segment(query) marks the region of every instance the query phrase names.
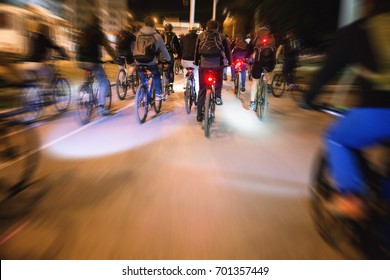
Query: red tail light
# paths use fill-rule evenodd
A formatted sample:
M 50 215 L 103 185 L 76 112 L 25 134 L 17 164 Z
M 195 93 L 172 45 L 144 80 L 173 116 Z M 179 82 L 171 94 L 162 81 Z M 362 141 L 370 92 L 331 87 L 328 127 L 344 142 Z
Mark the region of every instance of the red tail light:
M 209 71 L 208 73 L 207 71 L 206 78 L 206 83 L 209 85 L 215 84 L 216 80 L 215 74 L 211 71 Z
M 268 42 L 268 38 L 264 37 L 262 40 L 262 42 L 263 44 L 267 44 Z

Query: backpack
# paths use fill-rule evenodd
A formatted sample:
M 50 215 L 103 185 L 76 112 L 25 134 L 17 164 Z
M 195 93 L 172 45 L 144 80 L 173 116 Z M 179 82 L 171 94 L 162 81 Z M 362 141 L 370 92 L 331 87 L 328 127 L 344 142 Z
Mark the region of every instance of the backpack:
M 260 38 L 262 37 L 256 37 L 254 40 L 255 45 L 254 49 L 255 51 L 254 62 L 269 63 L 276 61 L 276 51 L 274 46 L 273 45 L 273 40 L 272 40 L 268 37 Z
M 206 57 L 218 57 L 222 55 L 223 51 L 223 47 L 221 35 L 217 31 L 209 32 L 211 31 L 206 31 L 199 35 L 200 36 L 199 45 L 199 54 Z
M 153 34 L 146 34 L 140 33 L 136 38 L 136 40 L 133 53 L 136 61 L 140 63 L 149 63 L 153 61 L 155 59 L 156 55 L 156 39 Z
M 116 49 L 121 50 L 131 49 L 131 44 L 132 38 L 131 33 L 128 32 L 124 30 L 120 30 L 116 38 Z
M 175 34 L 172 32 L 165 32 L 164 35 L 164 42 L 169 53 L 173 53 L 174 51 L 174 46 L 173 41 Z

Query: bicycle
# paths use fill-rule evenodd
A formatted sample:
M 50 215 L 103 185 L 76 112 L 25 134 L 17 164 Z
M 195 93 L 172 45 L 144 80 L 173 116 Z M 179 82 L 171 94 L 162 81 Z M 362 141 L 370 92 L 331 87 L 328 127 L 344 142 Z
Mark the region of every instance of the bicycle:
M 171 91 L 173 91 L 174 90 L 170 88 L 169 77 L 169 63 L 171 62 L 168 63 L 164 61 L 159 61 L 159 67 L 160 71 L 162 88 L 162 92 L 163 96 L 165 96 L 170 95 Z
M 33 176 L 38 167 L 39 155 L 36 148 L 39 146 L 39 139 L 38 135 L 33 129 L 29 129 L 27 123 L 20 121 L 20 114 L 25 113 L 26 108 L 20 108 L 1 112 L 0 113 L 0 186 L 7 186 L 7 194 L 5 200 L 17 194 L 28 187 Z
M 368 218 L 363 221 L 352 220 L 345 217 L 337 217 L 328 211 L 325 205 L 337 191 L 329 170 L 329 164 L 327 156 L 323 150 L 319 151 L 313 168 L 310 189 L 311 212 L 315 225 L 317 231 L 324 240 L 331 246 L 342 253 L 346 258 L 390 259 L 390 205 L 389 200 L 385 200 L 380 186 L 383 181 L 390 179 L 390 141 L 379 144 L 380 150 L 380 154 L 383 156 L 382 161 L 378 160 L 376 166 L 371 162 L 374 159 L 372 151 L 358 154 L 364 176 L 364 180 L 369 190 L 369 194 L 364 198 L 367 202 L 368 212 Z M 330 105 L 322 105 L 312 109 L 339 117 L 343 117 L 347 110 L 329 106 Z
M 77 108 L 78 114 L 82 124 L 87 124 L 91 120 L 94 109 L 98 108 L 99 86 L 96 85 L 95 80 L 95 76 L 92 71 L 85 69 L 85 76 L 83 84 L 79 87 L 78 91 Z M 108 84 L 108 88 L 106 96 L 106 101 L 104 107 L 106 110 L 110 110 L 112 101 L 112 97 L 111 86 L 110 82 L 107 77 Z M 105 61 L 101 64 L 111 63 L 115 63 L 112 61 Z
M 128 66 L 127 61 L 125 56 L 120 56 L 119 59 L 124 62 L 124 68 L 119 70 L 117 76 L 116 85 L 116 89 L 117 95 L 120 100 L 124 100 L 126 97 L 128 88 L 132 89 L 134 95 L 136 94 L 136 90 L 139 85 L 139 79 L 138 72 L 134 70 L 132 75 L 128 75 L 127 66 Z
M 147 117 L 149 109 L 152 105 L 157 115 L 161 110 L 162 100 L 156 100 L 155 95 L 155 86 L 152 73 L 149 71 L 147 66 L 143 65 L 138 65 L 136 70 L 143 74 L 143 80 L 141 77 L 141 81 L 136 93 L 136 107 L 135 105 L 136 113 L 136 117 L 140 124 L 144 123 Z
M 263 68 L 260 77 L 259 81 L 257 85 L 257 90 L 255 100 L 255 110 L 257 117 L 258 115 L 259 120 L 264 120 L 267 112 L 268 106 L 268 100 L 269 98 L 267 81 L 266 76 L 266 69 Z
M 186 78 L 186 82 L 184 94 L 184 97 L 186 109 L 187 114 L 190 114 L 192 106 L 192 105 L 197 104 L 197 96 L 195 88 L 195 83 L 194 72 L 193 74 L 194 69 L 193 67 L 189 67 L 185 69 L 187 69 Z
M 234 80 L 234 93 L 238 99 L 240 98 L 240 94 L 242 86 L 241 80 L 242 76 L 241 70 L 246 69 L 246 60 L 244 59 L 239 59 L 234 62 L 235 71 Z
M 28 110 L 25 110 L 26 113 L 21 116 L 24 122 L 29 123 L 36 121 L 40 116 L 44 108 L 54 104 L 58 113 L 62 113 L 68 110 L 71 102 L 71 90 L 69 81 L 64 77 L 62 75 L 60 71 L 55 64 L 57 60 L 66 60 L 66 58 L 61 57 L 51 56 L 47 65 L 50 67 L 52 75 L 51 79 L 49 83 L 49 88 L 46 88 L 45 84 L 40 77 L 39 78 L 34 70 L 29 70 L 30 78 L 34 81 L 35 87 L 29 87 L 21 93 L 21 107 L 28 107 Z
M 293 86 L 290 87 L 292 88 L 287 89 L 287 84 L 284 77 L 283 73 L 281 71 L 274 74 L 271 85 L 272 91 L 272 95 L 275 97 L 279 98 L 283 96 L 286 91 L 289 91 L 292 98 L 296 103 L 300 102 L 302 98 L 302 88 L 303 84 L 302 83 L 298 84 L 297 74 L 296 76 L 297 69 L 293 69 L 295 70 L 292 73 L 293 82 Z M 299 65 L 297 68 L 300 67 Z
M 180 71 L 183 71 L 183 66 L 181 64 L 181 60 L 177 58 L 175 58 L 174 61 L 174 71 L 175 75 L 178 75 Z
M 214 122 L 215 116 L 215 93 L 216 73 L 212 70 L 208 70 L 206 74 L 206 87 L 202 90 L 205 90 L 205 104 L 203 109 L 204 113 L 204 122 L 203 124 L 205 135 L 208 138 L 210 135 L 210 130 L 213 120 Z

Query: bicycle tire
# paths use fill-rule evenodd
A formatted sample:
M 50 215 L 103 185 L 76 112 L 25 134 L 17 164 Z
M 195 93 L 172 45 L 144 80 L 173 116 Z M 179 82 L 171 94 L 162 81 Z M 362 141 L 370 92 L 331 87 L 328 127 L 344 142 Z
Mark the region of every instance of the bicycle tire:
M 120 100 L 124 100 L 126 98 L 128 85 L 127 80 L 127 75 L 125 70 L 124 69 L 120 69 L 117 75 L 116 85 L 116 89 L 117 95 Z
M 239 71 L 237 74 L 237 96 L 236 94 L 237 99 L 240 99 L 241 87 L 241 74 Z
M 111 109 L 112 101 L 112 91 L 110 82 L 108 79 L 108 87 L 107 91 L 106 98 L 105 106 L 104 106 L 106 110 L 110 110 Z
M 144 123 L 147 117 L 148 111 L 148 107 L 147 92 L 146 88 L 142 85 L 140 85 L 137 90 L 136 95 L 136 101 L 135 105 L 136 114 L 135 114 L 137 119 L 140 124 Z
M 204 129 L 205 137 L 208 138 L 209 138 L 210 134 L 210 129 L 212 121 L 210 112 L 211 106 L 211 94 L 210 90 L 206 90 L 205 100 L 204 121 Z
M 31 180 L 37 169 L 40 158 L 40 156 L 37 150 L 40 144 L 38 133 L 32 128 L 28 128 L 25 123 L 15 121 L 13 122 L 0 124 L 0 174 L 1 184 L 7 186 L 11 196 L 14 195 L 28 187 Z
M 91 86 L 85 84 L 81 86 L 80 87 L 78 91 L 77 107 L 78 115 L 82 124 L 86 124 L 87 123 L 91 120 L 92 114 L 93 109 L 95 105 L 94 101 L 95 99 Z
M 53 93 L 52 91 L 55 106 L 58 112 L 62 113 L 68 110 L 70 105 L 71 99 L 71 89 L 70 84 L 68 80 L 62 77 L 59 77 L 53 87 Z
M 268 105 L 268 99 L 267 86 L 263 78 L 263 76 L 260 80 L 258 88 L 258 93 L 256 105 L 256 112 L 258 116 L 259 120 L 264 120 L 265 118 L 266 113 Z
M 191 88 L 189 83 L 187 80 L 186 88 L 184 92 L 184 98 L 186 110 L 187 114 L 190 114 L 191 110 L 191 104 L 192 106 L 191 97 Z
M 151 100 L 152 98 L 153 106 L 154 110 L 156 114 L 160 113 L 162 105 L 162 100 L 156 100 L 155 97 L 155 88 L 153 88 L 152 93 Z
M 24 123 L 29 124 L 34 122 L 41 116 L 43 108 L 43 100 L 41 95 L 39 86 L 31 86 L 24 89 L 23 90 L 20 96 L 20 106 L 23 111 L 23 113 L 21 114 L 19 119 Z
M 139 80 L 138 75 L 136 70 L 134 70 L 131 83 L 131 88 L 134 95 L 136 94 L 137 89 L 139 85 Z
M 280 73 L 278 73 L 274 75 L 271 85 L 273 90 L 272 89 L 272 94 L 273 96 L 278 98 L 282 97 L 284 93 L 286 88 L 286 84 L 284 80 L 283 75 Z
M 336 191 L 332 186 L 332 181 L 327 160 L 323 151 L 321 151 L 317 157 L 315 165 L 314 165 L 312 181 L 310 185 L 310 196 L 311 214 L 317 231 L 324 241 L 329 245 L 340 252 L 346 257 L 350 259 L 361 258 L 364 253 L 355 245 L 359 244 L 358 229 L 357 224 L 350 220 L 335 216 L 328 212 L 325 206 L 325 203 L 330 200 L 332 196 Z
M 237 95 L 239 91 L 239 79 L 237 71 L 234 76 L 234 93 L 237 97 Z

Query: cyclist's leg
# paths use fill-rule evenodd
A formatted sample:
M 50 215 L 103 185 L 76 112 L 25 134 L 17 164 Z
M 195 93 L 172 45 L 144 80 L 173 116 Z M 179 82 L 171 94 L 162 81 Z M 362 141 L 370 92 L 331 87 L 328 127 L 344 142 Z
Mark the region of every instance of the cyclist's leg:
M 216 75 L 215 92 L 216 103 L 217 105 L 221 105 L 223 104 L 222 99 L 222 93 L 223 75 L 223 71 L 224 67 L 222 66 L 214 69 L 216 73 L 217 77 Z
M 245 91 L 246 79 L 246 70 L 244 66 L 243 69 L 241 71 L 241 84 L 243 91 Z
M 106 102 L 106 97 L 108 89 L 109 85 L 110 86 L 103 67 L 99 63 L 95 63 L 94 65 L 93 72 L 95 76 L 98 81 L 99 85 L 99 89 L 98 104 L 99 108 L 104 107 L 104 106 Z
M 235 76 L 235 66 L 233 65 L 230 67 L 231 71 L 231 81 L 233 81 Z
M 152 74 L 155 87 L 156 98 L 162 99 L 163 98 L 162 93 L 162 88 L 160 72 L 158 65 L 149 65 L 148 68 L 149 70 Z
M 363 175 L 360 169 L 356 151 L 378 144 L 381 141 L 390 138 L 390 109 L 380 108 L 359 108 L 351 110 L 345 117 L 335 122 L 328 130 L 325 137 L 325 144 L 329 157 L 331 173 L 342 194 L 351 193 L 358 195 L 364 195 L 367 190 L 365 189 Z

